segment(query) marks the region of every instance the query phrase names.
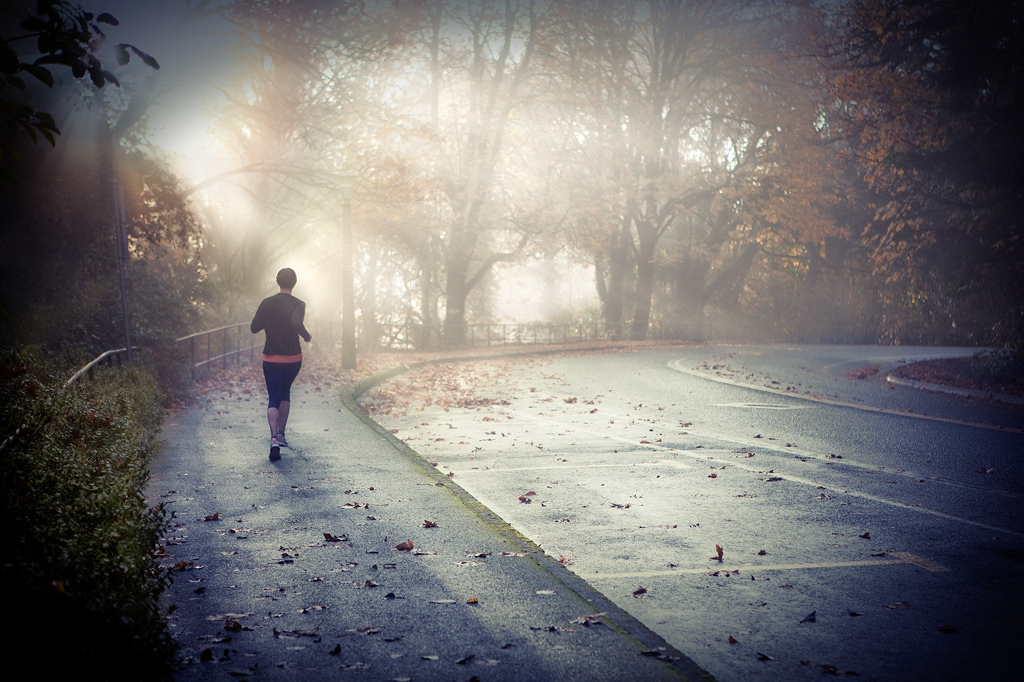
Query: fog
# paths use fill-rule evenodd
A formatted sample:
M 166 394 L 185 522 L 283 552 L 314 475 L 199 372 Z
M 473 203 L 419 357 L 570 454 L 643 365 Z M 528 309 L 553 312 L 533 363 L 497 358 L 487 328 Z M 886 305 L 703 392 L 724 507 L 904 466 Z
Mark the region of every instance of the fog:
M 599 322 L 606 337 L 703 339 L 715 329 L 731 329 L 726 336 L 847 342 L 1008 343 L 1004 293 L 1019 267 L 1014 200 L 993 174 L 984 185 L 970 168 L 1000 167 L 1012 156 L 1002 150 L 1017 83 L 996 58 L 945 82 L 934 75 L 975 47 L 976 35 L 998 36 L 1007 19 L 997 7 L 964 29 L 955 4 L 914 6 L 931 23 L 888 11 L 872 14 L 858 3 L 812 5 L 796 2 L 449 2 L 336 4 L 317 2 L 174 2 L 117 0 L 89 9 L 117 16 L 96 54 L 121 83 L 98 90 L 53 66 L 58 85 L 45 95 L 62 128 L 57 150 L 32 148 L 32 178 L 81 176 L 90 145 L 115 144 L 109 172 L 102 152 L 88 178 L 100 187 L 114 175 L 130 192 L 129 240 L 136 265 L 188 304 L 180 312 L 193 328 L 244 320 L 283 266 L 295 268 L 311 313 L 329 322 L 340 319 L 343 263 L 354 262 L 355 310 L 363 345 L 388 345 L 397 333 L 423 347 L 462 344 L 471 324 Z M 158 59 L 159 71 L 134 60 L 118 67 L 113 45 L 126 42 Z M 974 83 L 1003 83 L 1007 97 L 960 106 Z M 990 139 L 965 148 L 963 136 L 976 120 L 996 121 Z M 884 50 L 880 24 L 915 48 L 895 57 Z M 342 248 L 345 201 L 351 207 L 352 254 Z M 37 257 L 58 270 L 71 254 Z M 96 238 L 101 234 L 105 200 L 96 200 Z M 355 178 L 352 198 L 341 198 L 346 177 Z M 907 144 L 932 156 L 909 160 Z M 962 203 L 932 195 L 936 186 Z M 1013 43 L 990 41 L 995 52 Z M 892 73 L 905 73 L 894 91 Z

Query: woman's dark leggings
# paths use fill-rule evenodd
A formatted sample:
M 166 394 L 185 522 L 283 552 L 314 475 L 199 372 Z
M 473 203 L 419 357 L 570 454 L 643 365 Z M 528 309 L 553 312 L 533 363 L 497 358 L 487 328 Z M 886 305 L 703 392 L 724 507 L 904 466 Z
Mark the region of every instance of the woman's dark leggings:
M 290 389 L 301 367 L 302 362 L 288 363 L 275 363 L 263 361 L 263 368 L 269 399 L 268 408 L 279 409 L 281 402 L 286 401 L 290 402 Z

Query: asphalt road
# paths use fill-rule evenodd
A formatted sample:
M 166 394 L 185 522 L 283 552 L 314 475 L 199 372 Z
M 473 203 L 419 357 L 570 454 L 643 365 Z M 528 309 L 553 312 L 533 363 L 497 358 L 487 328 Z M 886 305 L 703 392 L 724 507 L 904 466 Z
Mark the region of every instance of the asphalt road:
M 150 499 L 172 513 L 163 561 L 175 580 L 163 597 L 183 663 L 175 678 L 178 682 L 214 680 L 474 680 L 520 682 L 702 679 L 702 672 L 649 631 L 469 499 L 450 480 L 343 406 L 331 377 L 310 362 L 293 391 L 288 441 L 279 461 L 269 462 L 264 395 L 255 369 L 236 381 L 223 378 L 203 391 L 197 403 L 166 418 L 148 489 Z
M 1020 679 L 1013 656 L 1024 630 L 1020 615 L 1024 604 L 1024 473 L 1021 466 L 1024 420 L 1022 407 L 925 392 L 884 382 L 886 372 L 905 361 L 974 352 L 963 348 L 775 347 L 685 348 L 633 353 L 575 354 L 540 359 L 479 362 L 442 369 L 470 399 L 456 408 L 451 384 L 442 400 L 412 373 L 384 387 L 413 402 L 377 419 L 501 517 L 719 679 L 802 680 L 832 674 L 882 680 Z

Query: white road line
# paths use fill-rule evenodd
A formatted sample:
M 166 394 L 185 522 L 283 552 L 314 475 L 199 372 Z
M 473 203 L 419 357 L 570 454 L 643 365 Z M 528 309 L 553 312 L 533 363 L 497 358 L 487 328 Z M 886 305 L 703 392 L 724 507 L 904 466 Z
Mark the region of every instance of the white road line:
M 927 420 L 1011 433 L 1024 434 L 1022 430 L 928 415 L 870 406 L 831 399 L 797 394 L 780 389 L 776 389 L 761 385 L 756 385 L 706 373 L 691 369 L 682 365 L 682 358 L 668 362 L 667 366 L 674 371 L 711 381 L 771 394 L 806 401 L 823 404 L 917 419 Z
M 872 494 L 825 484 L 802 477 L 776 471 L 774 475 L 793 482 L 815 488 L 820 488 L 857 497 L 890 506 L 913 511 L 943 519 L 959 522 L 992 531 L 1024 536 L 1024 532 L 968 519 L 926 507 L 904 503 L 880 497 Z M 567 432 L 571 429 L 591 436 L 605 438 L 633 446 L 639 446 L 656 451 L 669 452 L 703 462 L 711 460 L 704 452 L 690 450 L 680 450 L 653 443 L 638 444 L 636 440 L 605 434 L 576 425 L 564 427 Z M 763 468 L 750 466 L 739 462 L 727 462 L 723 460 L 712 460 L 755 473 L 762 472 Z M 540 416 L 514 410 L 506 411 L 528 421 L 541 422 Z M 750 447 L 762 448 L 762 445 L 734 439 L 722 438 L 723 442 L 731 442 Z M 888 474 L 897 475 L 895 471 Z M 717 438 L 713 436 L 704 436 L 710 438 Z
M 646 467 L 661 466 L 666 465 L 682 469 L 691 469 L 689 465 L 677 462 L 659 460 L 651 462 L 629 462 L 605 464 L 570 465 L 548 465 L 500 468 L 484 468 L 456 469 L 448 467 L 458 475 L 463 475 L 475 473 L 498 473 L 522 471 L 551 470 L 573 471 L 578 469 L 601 468 Z
M 801 449 L 777 446 L 763 440 L 754 443 L 748 438 L 738 438 L 705 430 L 699 427 L 688 426 L 685 435 L 692 435 L 744 447 L 770 451 L 786 458 L 795 457 L 831 465 L 856 468 L 875 473 L 883 473 L 915 481 L 925 479 L 932 483 L 973 490 L 982 490 L 990 494 L 997 494 L 1005 497 L 1020 498 L 1020 494 L 1007 491 L 987 489 L 958 481 L 938 478 L 912 471 L 887 470 L 876 465 L 864 463 L 851 459 L 838 460 L 819 453 L 808 452 Z M 591 434 L 633 445 L 648 445 L 658 449 L 664 449 L 681 454 L 686 454 L 699 459 L 711 459 L 706 456 L 691 450 L 676 450 L 659 446 L 655 443 L 643 444 L 624 438 L 588 431 Z M 606 412 L 602 416 L 618 419 L 635 421 L 638 417 Z M 639 418 L 647 423 L 659 427 L 666 431 L 678 427 L 664 425 L 650 418 Z M 533 416 L 522 412 L 514 412 L 520 416 Z
M 893 559 L 878 559 L 832 562 L 817 562 L 769 565 L 748 564 L 728 566 L 708 566 L 704 567 L 656 571 L 621 573 L 597 573 L 582 575 L 588 581 L 616 579 L 642 579 L 656 577 L 667 577 L 683 575 L 708 574 L 719 572 L 736 572 L 743 571 L 747 573 L 775 571 L 797 570 L 875 566 L 880 565 L 915 565 L 933 572 L 948 572 L 949 569 L 937 563 L 921 558 L 909 553 L 892 552 Z

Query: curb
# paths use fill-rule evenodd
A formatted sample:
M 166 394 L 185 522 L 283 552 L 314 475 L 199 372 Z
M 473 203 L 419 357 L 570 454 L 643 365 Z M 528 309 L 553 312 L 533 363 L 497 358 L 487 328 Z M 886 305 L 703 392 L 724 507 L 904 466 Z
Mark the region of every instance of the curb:
M 604 612 L 609 626 L 638 644 L 641 654 L 659 657 L 685 680 L 702 680 L 714 682 L 715 678 L 645 625 L 552 557 L 546 554 L 538 545 L 522 534 L 451 479 L 429 463 L 425 458 L 360 410 L 355 403 L 358 397 L 380 382 L 426 365 L 567 352 L 562 350 L 526 351 L 485 356 L 470 356 L 425 360 L 399 366 L 360 381 L 343 391 L 341 397 L 343 406 L 389 442 L 401 453 L 422 469 L 426 475 L 445 489 L 497 532 L 518 548 L 583 601 L 589 604 L 598 612 Z M 616 346 L 604 346 L 586 350 L 606 350 Z
M 886 374 L 885 380 L 889 383 L 935 393 L 941 393 L 973 398 L 1000 402 L 1017 405 L 1024 405 L 1024 397 L 994 392 L 948 386 L 895 377 L 893 373 Z

